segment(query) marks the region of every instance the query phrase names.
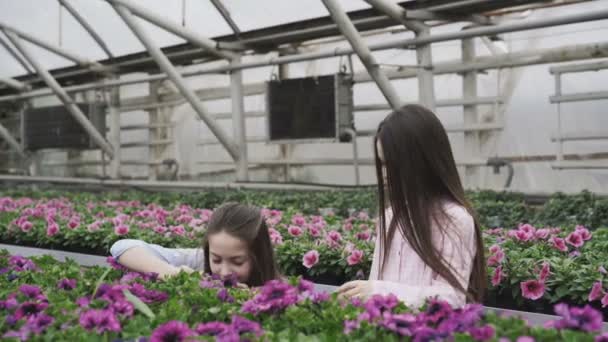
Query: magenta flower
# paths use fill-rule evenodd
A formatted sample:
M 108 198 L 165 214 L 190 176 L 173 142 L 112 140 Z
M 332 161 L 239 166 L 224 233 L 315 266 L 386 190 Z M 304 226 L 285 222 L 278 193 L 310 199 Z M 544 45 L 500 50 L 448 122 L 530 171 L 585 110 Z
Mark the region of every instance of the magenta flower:
M 346 335 L 350 334 L 353 331 L 359 329 L 360 325 L 360 322 L 357 320 L 347 320 L 345 321 L 344 322 L 344 328 L 343 333 Z
M 113 303 L 112 302 L 111 308 L 113 312 L 119 315 L 126 317 L 132 317 L 134 313 L 134 307 L 132 303 L 128 301 L 124 300 L 120 300 L 122 301 L 117 301 Z
M 542 268 L 540 272 L 539 278 L 540 282 L 544 283 L 548 277 L 550 273 L 550 264 L 546 262 L 544 262 Z
M 598 332 L 602 330 L 603 317 L 601 313 L 588 305 L 582 308 L 578 307 L 568 307 L 568 304 L 557 304 L 554 308 L 555 313 L 562 317 L 560 319 L 553 322 L 553 327 L 556 329 L 567 329 L 580 330 L 586 332 Z
M 416 325 L 417 319 L 415 315 L 409 314 L 392 314 L 387 312 L 383 315 L 383 319 L 379 324 L 386 329 L 394 332 L 401 336 L 411 336 Z
M 527 336 L 521 336 L 517 338 L 516 342 L 535 342 L 535 339 L 533 337 Z
M 76 287 L 76 280 L 74 279 L 69 279 L 63 278 L 65 279 L 61 279 L 57 285 L 58 289 L 62 289 L 67 291 L 72 290 Z
M 357 218 L 360 220 L 369 220 L 369 215 L 365 212 L 362 211 L 361 213 L 360 211 Z
M 154 229 L 155 232 L 159 234 L 163 234 L 167 232 L 168 228 L 164 226 L 156 226 Z
M 571 233 L 567 236 L 565 242 L 577 248 L 583 246 L 584 242 L 584 241 L 581 235 L 578 231 L 576 231 Z
M 575 231 L 579 233 L 584 241 L 587 241 L 591 239 L 592 237 L 592 235 L 589 230 L 585 227 L 581 225 L 577 225 L 575 228 Z
M 16 294 L 12 294 L 5 300 L 4 301 L 0 301 L 0 309 L 8 310 L 12 310 L 19 306 L 19 303 L 15 297 L 16 297 Z
M 550 234 L 550 229 L 544 228 L 542 229 L 538 229 L 535 233 L 535 237 L 539 239 L 543 239 L 543 240 L 548 238 Z
M 482 327 L 475 327 L 469 330 L 469 332 L 472 338 L 477 341 L 488 341 L 495 337 L 495 329 L 490 325 L 486 325 Z
M 303 264 L 305 267 L 309 269 L 316 265 L 319 261 L 319 252 L 315 250 L 311 250 L 307 252 L 306 252 L 303 257 Z
M 527 280 L 529 281 L 521 282 L 520 285 L 523 297 L 528 299 L 535 300 L 539 299 L 544 295 L 545 287 L 544 283 L 537 280 Z
M 569 251 L 568 250 L 568 247 L 566 246 L 565 241 L 563 238 L 556 237 L 552 237 L 550 240 L 550 243 L 551 241 L 553 247 L 560 251 L 565 252 Z
M 520 231 L 522 231 L 528 233 L 534 233 L 536 232 L 536 228 L 529 224 L 523 224 L 518 227 L 519 232 Z
M 198 325 L 195 329 L 196 333 L 200 335 L 207 336 L 219 336 L 224 334 L 230 331 L 230 325 L 222 322 L 211 322 L 207 323 L 202 323 Z
M 505 255 L 503 251 L 502 250 L 498 250 L 498 251 L 489 257 L 487 261 L 487 265 L 490 266 L 497 266 L 503 262 L 504 260 Z
M 73 230 L 74 229 L 78 228 L 80 226 L 80 222 L 78 218 L 74 217 L 76 218 L 69 219 L 71 220 L 68 223 L 68 228 Z
M 234 297 L 231 296 L 226 288 L 223 288 L 218 291 L 217 296 L 222 302 L 233 303 L 234 301 Z
M 55 235 L 59 232 L 59 227 L 57 223 L 53 222 L 51 222 L 51 223 L 47 225 L 47 229 L 46 233 L 48 237 L 51 237 Z
M 365 241 L 369 240 L 371 235 L 370 234 L 368 231 L 363 231 L 358 233 L 357 232 L 356 236 L 358 240 Z
M 518 241 L 523 242 L 527 242 L 533 240 L 535 236 L 534 233 L 535 232 L 521 230 L 517 230 L 513 235 L 514 238 Z
M 327 236 L 328 242 L 333 245 L 337 245 L 342 239 L 342 237 L 340 233 L 336 231 L 330 231 Z
M 298 289 L 286 283 L 276 280 L 270 281 L 261 288 L 261 292 L 252 299 L 243 304 L 242 311 L 246 313 L 251 313 L 256 315 L 261 312 L 277 312 L 283 310 L 288 307 L 295 304 L 298 300 Z
M 296 225 L 297 226 L 302 226 L 307 223 L 304 217 L 300 215 L 294 215 L 291 220 L 292 224 Z
M 24 327 L 26 331 L 30 331 L 37 335 L 42 333 L 54 322 L 54 318 L 43 313 L 41 313 L 34 316 L 29 317 Z
M 349 223 L 344 224 L 342 228 L 344 228 L 342 229 L 346 231 L 350 231 L 354 228 L 353 227 L 352 223 L 348 222 Z
M 503 274 L 502 270 L 502 266 L 498 266 L 494 271 L 491 282 L 493 286 L 497 286 L 502 282 Z
M 171 226 L 170 229 L 173 234 L 180 236 L 184 236 L 186 232 L 183 226 L 181 225 L 177 226 Z
M 120 332 L 121 328 L 120 323 L 113 312 L 109 310 L 89 310 L 80 315 L 79 324 L 85 329 L 90 331 L 95 330 L 101 334 L 105 332 Z
M 355 265 L 359 264 L 363 259 L 364 254 L 362 251 L 354 249 L 348 257 L 347 260 L 348 265 L 352 266 Z
M 308 231 L 311 236 L 315 238 L 321 236 L 321 229 L 315 225 L 313 225 L 308 227 Z
M 145 303 L 150 303 L 163 302 L 168 299 L 168 295 L 164 292 L 153 290 L 148 290 L 144 288 L 144 286 L 138 283 L 132 283 L 130 290 L 133 294 L 141 299 Z
M 46 298 L 42 293 L 41 289 L 37 286 L 25 284 L 19 287 L 19 291 L 25 296 L 30 299 L 35 300 L 42 300 L 40 301 L 46 300 Z
M 588 296 L 588 301 L 594 301 L 600 299 L 604 294 L 602 283 L 602 282 L 599 281 L 594 283 L 590 292 Z
M 601 303 L 603 308 L 608 306 L 608 294 L 605 294 L 601 301 Z
M 189 327 L 186 323 L 179 321 L 170 321 L 157 327 L 152 333 L 150 337 L 150 342 L 174 342 L 187 341 L 189 337 L 191 337 L 195 335 L 193 331 Z
M 38 314 L 44 310 L 48 307 L 48 302 L 24 302 L 19 306 L 15 312 L 14 317 L 17 321 L 24 317 L 33 316 Z
M 299 237 L 301 234 L 302 236 L 302 230 L 300 227 L 296 226 L 289 226 L 288 231 L 289 234 L 294 237 Z
M 22 231 L 26 233 L 30 231 L 33 227 L 33 224 L 31 222 L 27 221 L 23 221 L 19 226 L 19 227 Z
M 90 304 L 90 299 L 87 297 L 82 297 L 78 299 L 77 299 L 75 303 L 80 307 L 83 308 L 88 308 L 88 307 Z
M 608 332 L 607 332 L 600 335 L 596 336 L 594 342 L 608 342 Z
M 232 318 L 231 326 L 234 331 L 239 334 L 246 334 L 251 333 L 259 337 L 264 333 L 259 323 L 255 322 L 239 316 L 235 315 Z
M 120 224 L 116 226 L 114 230 L 115 234 L 121 236 L 125 235 L 129 233 L 129 227 L 126 225 L 122 223 L 120 223 Z

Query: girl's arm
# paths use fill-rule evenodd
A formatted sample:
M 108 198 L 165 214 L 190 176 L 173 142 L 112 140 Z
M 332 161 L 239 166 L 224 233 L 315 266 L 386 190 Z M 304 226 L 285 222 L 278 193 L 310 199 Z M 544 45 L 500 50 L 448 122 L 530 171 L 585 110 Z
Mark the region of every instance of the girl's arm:
M 444 227 L 446 234 L 436 234 L 434 243 L 451 269 L 465 289 L 469 288 L 468 283 L 476 250 L 475 239 L 475 228 L 473 219 L 463 208 L 457 210 L 449 210 L 453 220 Z M 436 297 L 449 303 L 455 307 L 463 307 L 466 303 L 466 295 L 454 288 L 443 278 L 433 273 L 430 285 L 409 285 L 397 282 L 375 280 L 371 281 L 371 293 L 385 295 L 392 293 L 410 307 L 417 308 L 423 305 L 427 299 Z M 425 266 L 422 262 L 416 269 L 400 269 L 405 275 L 424 271 Z M 377 263 L 376 258 L 377 254 L 375 252 L 374 263 Z M 392 262 L 387 259 L 387 263 Z
M 134 271 L 141 272 L 153 272 L 157 273 L 162 277 L 174 275 L 183 269 L 198 269 L 203 264 L 202 259 L 203 254 L 198 249 L 172 249 L 153 244 L 149 244 L 140 240 L 125 239 L 117 241 L 113 244 L 110 250 L 111 255 L 122 265 Z

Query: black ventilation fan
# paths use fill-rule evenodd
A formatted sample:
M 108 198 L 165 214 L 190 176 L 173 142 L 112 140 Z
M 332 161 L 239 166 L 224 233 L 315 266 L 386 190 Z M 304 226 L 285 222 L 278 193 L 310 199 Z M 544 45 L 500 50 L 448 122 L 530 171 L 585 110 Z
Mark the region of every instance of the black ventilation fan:
M 327 141 L 342 141 L 349 139 L 343 130 L 353 127 L 352 79 L 350 75 L 344 74 L 281 80 L 274 80 L 267 83 L 267 106 L 268 142 L 310 142 L 322 140 Z
M 34 151 L 43 149 L 56 148 L 83 150 L 97 148 L 94 142 L 89 135 L 82 127 L 72 116 L 64 106 L 51 106 L 47 107 L 40 107 L 27 109 L 24 113 L 23 120 L 23 126 L 24 148 L 29 151 Z M 77 105 L 101 134 L 105 136 L 106 129 L 105 114 L 105 105 L 99 104 L 91 104 L 79 103 Z

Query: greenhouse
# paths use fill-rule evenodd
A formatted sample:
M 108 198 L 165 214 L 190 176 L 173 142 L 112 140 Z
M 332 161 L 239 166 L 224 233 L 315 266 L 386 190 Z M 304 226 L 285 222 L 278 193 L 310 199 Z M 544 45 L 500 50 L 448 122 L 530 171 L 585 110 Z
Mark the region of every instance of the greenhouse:
M 10 341 L 515 341 L 608 341 L 608 84 L 608 0 L 171 0 L 4 0 L 0 6 L 0 339 Z

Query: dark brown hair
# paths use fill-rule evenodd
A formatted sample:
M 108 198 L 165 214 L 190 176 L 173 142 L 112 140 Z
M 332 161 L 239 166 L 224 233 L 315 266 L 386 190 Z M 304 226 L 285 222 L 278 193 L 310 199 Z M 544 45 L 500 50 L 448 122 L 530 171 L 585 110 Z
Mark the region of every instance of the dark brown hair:
M 247 243 L 250 257 L 252 258 L 252 269 L 247 284 L 249 286 L 263 286 L 267 281 L 279 278 L 279 273 L 275 261 L 273 246 L 272 246 L 267 226 L 260 209 L 256 207 L 235 203 L 226 203 L 215 210 L 209 221 L 203 242 L 204 258 L 204 269 L 205 273 L 211 274 L 210 260 L 209 255 L 209 236 L 217 233 L 224 232 Z
M 467 200 L 458 173 L 447 134 L 441 123 L 434 113 L 421 106 L 415 105 L 406 105 L 390 113 L 380 124 L 374 139 L 374 146 L 378 183 L 380 216 L 379 233 L 382 261 L 380 270 L 384 268 L 393 238 L 397 229 L 424 263 L 456 289 L 465 294 L 469 301 L 482 302 L 486 285 L 486 272 L 484 258 L 484 248 L 481 231 L 475 214 Z M 446 200 L 461 206 L 474 218 L 476 251 L 470 276 L 468 289 L 464 289 L 451 266 L 433 243 L 433 231 L 429 228 L 435 224 L 445 234 L 445 228 L 441 225 L 451 219 L 441 204 Z M 387 201 L 393 212 L 393 218 L 387 227 L 386 217 Z M 383 151 L 384 165 L 378 154 L 378 141 Z M 383 165 L 386 171 L 386 185 L 383 176 Z

